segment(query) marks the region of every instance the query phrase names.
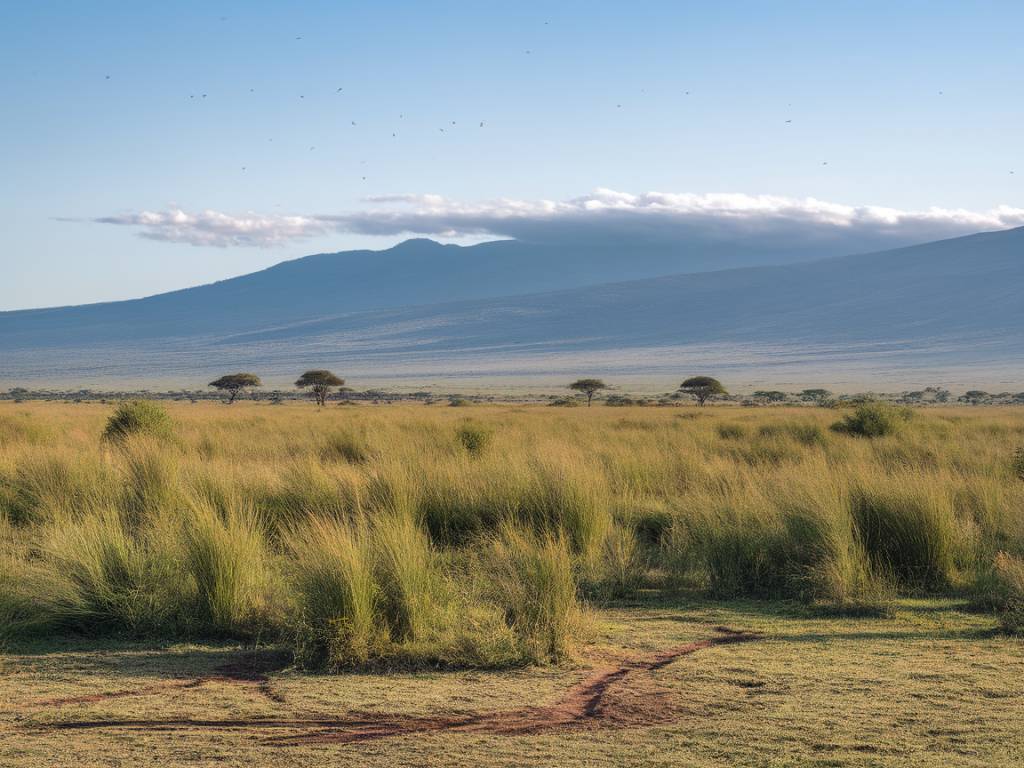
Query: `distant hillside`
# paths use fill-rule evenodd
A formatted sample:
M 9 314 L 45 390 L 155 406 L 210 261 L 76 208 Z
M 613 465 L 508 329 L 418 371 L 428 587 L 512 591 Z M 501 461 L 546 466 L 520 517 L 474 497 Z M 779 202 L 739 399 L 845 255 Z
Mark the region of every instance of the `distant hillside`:
M 895 250 L 794 264 L 658 277 L 518 296 L 349 312 L 324 312 L 318 297 L 306 304 L 293 298 L 303 287 L 292 279 L 307 259 L 259 274 L 279 274 L 276 293 L 262 280 L 251 284 L 262 311 L 253 311 L 244 302 L 246 278 L 232 281 L 237 311 L 219 328 L 206 325 L 196 334 L 186 317 L 180 326 L 150 326 L 148 340 L 132 340 L 133 329 L 108 334 L 103 325 L 72 326 L 72 315 L 89 309 L 14 313 L 0 318 L 0 347 L 7 371 L 0 371 L 0 381 L 38 380 L 61 368 L 61 379 L 136 376 L 141 368 L 155 379 L 186 381 L 213 371 L 245 367 L 269 376 L 290 374 L 306 365 L 322 364 L 381 377 L 464 374 L 519 375 L 566 371 L 638 373 L 708 368 L 756 371 L 784 365 L 787 376 L 802 366 L 808 380 L 816 380 L 813 368 L 841 367 L 884 379 L 898 369 L 916 366 L 940 376 L 966 366 L 1010 377 L 1024 377 L 1024 229 L 976 235 Z M 207 301 L 222 301 L 216 285 L 186 293 L 196 312 L 207 312 Z M 443 247 L 418 241 L 404 246 L 420 253 L 443 253 Z M 153 313 L 165 301 L 181 309 L 169 296 L 146 300 Z M 515 243 L 489 245 L 514 254 Z
M 212 334 L 259 329 L 305 320 L 366 310 L 510 296 L 729 267 L 794 262 L 833 254 L 816 249 L 785 249 L 696 241 L 611 243 L 600 239 L 554 246 L 507 240 L 469 246 L 443 245 L 427 239 L 413 239 L 383 251 L 364 250 L 307 256 L 233 279 L 136 300 L 15 312 L 0 312 L 0 349 L 47 347 Z

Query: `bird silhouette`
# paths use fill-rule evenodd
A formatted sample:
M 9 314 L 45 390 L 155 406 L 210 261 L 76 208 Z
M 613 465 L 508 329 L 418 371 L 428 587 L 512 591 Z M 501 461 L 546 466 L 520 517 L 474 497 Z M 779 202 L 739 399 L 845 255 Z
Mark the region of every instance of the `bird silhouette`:
M 482 120 L 479 124 L 480 129 L 481 128 L 484 127 L 484 123 Z
M 336 92 L 342 92 L 343 88 L 341 87 L 340 87 L 336 89 Z

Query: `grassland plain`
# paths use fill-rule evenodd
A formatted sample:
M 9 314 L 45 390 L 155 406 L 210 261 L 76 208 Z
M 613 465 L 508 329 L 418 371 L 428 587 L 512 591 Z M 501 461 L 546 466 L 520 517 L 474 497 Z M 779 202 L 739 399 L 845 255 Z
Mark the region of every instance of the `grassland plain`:
M 102 439 L 113 407 L 96 404 L 0 403 L 0 633 L 0 764 L 329 764 L 1019 765 L 1024 757 L 1024 647 L 1018 638 L 1024 544 L 1024 488 L 1016 451 L 1024 441 L 1024 412 L 1010 408 L 924 409 L 889 420 L 889 434 L 869 438 L 830 429 L 843 415 L 827 409 L 460 407 L 171 404 L 168 420 L 142 412 L 152 427 Z

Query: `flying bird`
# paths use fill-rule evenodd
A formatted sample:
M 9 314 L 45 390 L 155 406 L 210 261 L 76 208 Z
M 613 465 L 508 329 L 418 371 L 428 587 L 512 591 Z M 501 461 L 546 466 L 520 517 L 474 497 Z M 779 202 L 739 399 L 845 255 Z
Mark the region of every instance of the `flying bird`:
M 107 80 L 111 79 L 111 77 L 110 75 L 106 75 L 105 78 Z
M 340 87 L 336 89 L 336 92 L 342 92 L 343 88 L 341 87 Z
M 481 128 L 484 127 L 484 123 L 482 120 L 479 124 L 480 129 Z

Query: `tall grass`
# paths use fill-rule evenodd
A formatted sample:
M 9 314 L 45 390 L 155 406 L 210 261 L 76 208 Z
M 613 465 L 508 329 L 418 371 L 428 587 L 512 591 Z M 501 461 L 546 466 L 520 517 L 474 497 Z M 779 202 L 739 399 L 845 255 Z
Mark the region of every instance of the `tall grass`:
M 1009 573 L 1024 554 L 1024 488 L 1012 459 L 1024 436 L 1024 412 L 1015 409 L 923 410 L 875 438 L 829 429 L 836 416 L 828 409 L 705 409 L 698 419 L 689 408 L 562 409 L 468 405 L 459 409 L 357 406 L 320 413 L 302 405 L 166 406 L 175 438 L 131 431 L 113 442 L 100 437 L 112 412 L 104 406 L 0 403 L 0 631 L 13 635 L 72 631 L 176 637 L 268 637 L 291 642 L 302 665 L 338 668 L 374 664 L 491 666 L 560 660 L 570 654 L 585 614 L 579 598 L 632 599 L 642 590 L 697 590 L 722 597 L 751 596 L 800 600 L 843 610 L 883 609 L 894 593 L 974 592 L 989 607 L 1004 606 Z
M 332 519 L 312 518 L 286 535 L 286 547 L 297 605 L 296 637 L 296 658 L 300 664 L 315 667 L 329 665 L 337 667 L 363 664 L 383 651 L 383 632 L 378 623 L 378 611 L 381 595 L 374 573 L 373 555 L 365 522 L 351 523 Z

